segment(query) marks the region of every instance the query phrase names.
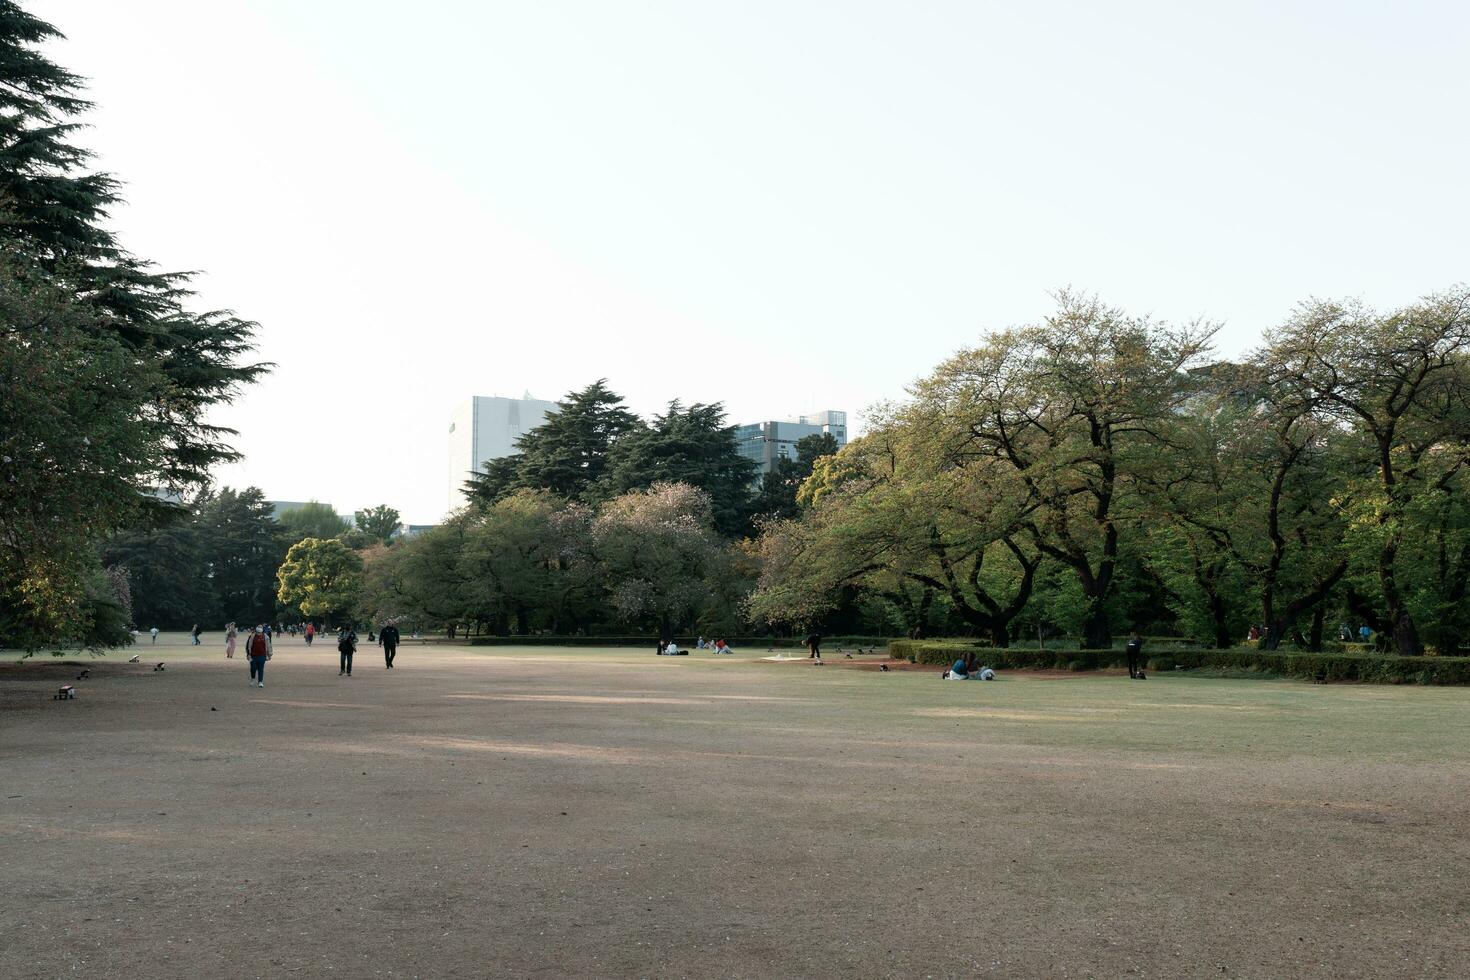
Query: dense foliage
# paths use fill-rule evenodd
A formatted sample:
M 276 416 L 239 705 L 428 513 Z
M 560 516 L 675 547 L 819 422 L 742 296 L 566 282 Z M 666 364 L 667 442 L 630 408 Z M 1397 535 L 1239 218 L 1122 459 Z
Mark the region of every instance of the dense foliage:
M 1079 637 L 1083 648 L 1106 649 L 1120 630 L 1183 632 L 1220 647 L 1239 642 L 1254 624 L 1266 650 L 1288 641 L 1315 651 L 1327 637 L 1368 626 L 1379 643 L 1405 654 L 1458 652 L 1470 627 L 1470 506 L 1470 292 L 1461 288 L 1386 314 L 1323 301 L 1304 305 L 1242 364 L 1210 362 L 1206 325 L 1177 328 L 1128 315 L 1093 298 L 1062 294 L 1057 312 L 1040 325 L 991 335 L 980 347 L 961 351 L 913 387 L 910 400 L 879 415 L 869 434 L 817 465 L 801 491 L 802 514 L 769 524 L 760 538 L 761 580 L 747 607 L 757 622 L 807 624 L 832 616 L 856 597 L 887 608 L 890 624 L 907 634 L 973 633 L 1004 647 L 1018 635 Z
M 739 546 L 718 535 L 710 495 L 684 483 L 657 483 L 645 490 L 633 490 L 595 506 L 562 499 L 546 491 L 520 490 L 489 505 L 469 508 L 438 528 L 383 551 L 368 553 L 360 618 L 377 622 L 398 618 L 418 628 L 524 635 L 542 631 L 567 634 L 626 632 L 628 626 L 667 637 L 698 629 L 710 634 L 737 631 L 742 621 L 739 604 L 754 575 Z
M 10 0 L 0 0 L 0 442 L 0 645 L 32 649 L 51 642 L 117 643 L 126 640 L 126 605 L 104 576 L 95 550 L 102 535 L 147 517 L 154 487 L 177 489 L 204 485 L 210 467 L 235 456 L 223 440 L 230 434 L 208 423 L 205 412 L 254 378 L 262 367 L 240 362 L 250 348 L 253 325 L 224 312 L 191 312 L 188 275 L 162 272 L 124 250 L 104 223 L 119 187 L 109 175 L 87 171 L 89 154 L 71 142 L 85 109 L 78 78 L 50 61 L 40 49 L 60 35 Z
M 228 621 L 251 624 L 276 620 L 276 572 L 291 541 L 272 516 L 272 508 L 257 487 L 239 491 L 228 488 L 199 494 L 191 503 L 163 516 L 156 527 L 119 534 L 107 541 L 102 554 L 107 565 L 127 571 L 133 595 L 133 619 L 140 628 L 186 629 L 197 623 L 211 629 Z
M 623 408 L 623 400 L 600 380 L 558 402 L 559 410 L 517 441 L 518 454 L 488 462 L 484 470 L 467 481 L 467 494 L 476 505 L 488 505 L 520 490 L 546 491 L 562 499 L 596 505 L 634 490 L 646 489 L 657 483 L 683 483 L 706 492 L 716 528 L 730 536 L 747 530 L 754 515 L 755 464 L 738 453 L 732 427 L 727 424 L 722 406 L 698 404 L 687 407 L 673 400 L 665 413 L 645 422 Z

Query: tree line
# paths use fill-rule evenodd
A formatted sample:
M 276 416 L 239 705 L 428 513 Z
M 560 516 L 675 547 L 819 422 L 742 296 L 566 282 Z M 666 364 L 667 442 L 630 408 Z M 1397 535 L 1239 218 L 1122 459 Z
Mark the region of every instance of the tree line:
M 910 634 L 962 630 L 1002 645 L 1039 632 L 1080 637 L 1083 647 L 1105 647 L 1123 629 L 1187 635 L 1218 647 L 1238 643 L 1253 626 L 1267 649 L 1289 641 L 1313 649 L 1365 626 L 1399 653 L 1458 653 L 1470 628 L 1470 508 L 1466 495 L 1470 440 L 1470 291 L 1460 287 L 1384 314 L 1354 303 L 1306 302 L 1239 363 L 1212 359 L 1210 324 L 1170 326 L 1067 292 L 1044 323 L 998 333 L 952 357 L 912 387 L 909 399 L 878 413 L 864 437 L 820 464 L 801 490 L 802 514 L 767 526 L 759 540 L 761 576 L 747 609 L 761 621 L 818 622 L 854 592 L 887 605 Z
M 1030 637 L 1068 637 L 1087 648 L 1107 648 L 1122 631 L 1184 636 L 1224 648 L 1253 635 L 1268 650 L 1286 643 L 1315 650 L 1368 628 L 1379 643 L 1404 653 L 1458 653 L 1470 628 L 1470 512 L 1465 495 L 1470 446 L 1470 294 L 1462 287 L 1386 313 L 1351 303 L 1306 302 L 1239 361 L 1213 357 L 1214 325 L 1156 323 L 1084 295 L 1060 293 L 1056 311 L 1039 323 L 992 334 L 914 383 L 906 399 L 871 412 L 868 433 L 838 452 L 830 438 L 806 440 L 795 457 L 756 483 L 718 406 L 679 406 L 642 424 L 602 382 L 566 396 L 560 411 L 470 482 L 472 504 L 441 528 L 389 554 L 367 555 L 360 579 L 364 617 L 405 616 L 424 626 L 499 632 L 743 632 L 771 629 L 910 635 L 972 635 L 1002 646 Z
M 338 514 L 330 505 L 313 501 L 277 517 L 260 488 L 235 489 L 203 489 L 188 501 L 158 512 L 151 526 L 134 528 L 111 535 L 100 547 L 101 562 L 114 578 L 128 584 L 130 620 L 140 628 L 186 629 L 197 623 L 212 628 L 229 621 L 245 624 L 300 621 L 306 614 L 301 607 L 303 597 L 281 583 L 282 568 L 322 549 L 340 549 L 352 555 L 388 545 L 399 530 L 399 512 L 385 504 L 356 513 L 352 520 Z
M 424 628 L 514 634 L 548 631 L 560 633 L 681 632 L 736 633 L 746 625 L 741 604 L 757 576 L 748 543 L 761 522 L 797 513 L 797 493 L 818 460 L 838 448 L 832 435 L 810 436 L 796 444 L 794 454 L 757 479 L 755 463 L 742 456 L 721 405 L 675 403 L 646 421 L 629 412 L 622 397 L 600 380 L 567 394 L 541 426 L 521 436 L 514 455 L 488 462 L 481 474 L 467 474 L 470 503 L 442 526 L 388 550 L 364 554 L 354 609 L 367 621 L 401 618 Z M 335 601 L 349 607 L 354 598 L 340 593 Z

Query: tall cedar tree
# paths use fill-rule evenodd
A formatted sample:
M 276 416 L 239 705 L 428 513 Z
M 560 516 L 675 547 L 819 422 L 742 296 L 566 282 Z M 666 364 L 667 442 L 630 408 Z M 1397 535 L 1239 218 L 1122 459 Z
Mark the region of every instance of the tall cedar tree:
M 0 247 L 11 257 L 34 265 L 59 286 L 97 310 L 96 329 L 121 342 L 130 355 L 151 362 L 162 374 L 162 384 L 144 400 L 150 424 L 163 425 L 168 437 L 155 462 L 157 482 L 178 486 L 205 483 L 211 466 L 238 456 L 224 441 L 233 432 L 207 423 L 205 413 L 262 372 L 267 365 L 240 363 L 251 350 L 255 324 L 237 318 L 228 311 L 190 312 L 183 305 L 190 297 L 190 273 L 164 273 L 122 249 L 104 221 L 119 198 L 117 181 L 109 174 L 85 172 L 92 153 L 70 142 L 80 124 L 73 120 L 91 107 L 79 94 L 83 80 L 44 57 L 39 46 L 63 38 L 56 29 L 8 0 L 0 0 Z
M 637 417 L 625 408 L 622 397 L 608 388 L 606 379 L 601 379 L 578 391 L 574 391 L 558 402 L 559 410 L 517 441 L 518 454 L 486 462 L 482 472 L 473 475 L 466 485 L 472 501 L 489 505 L 521 489 L 548 491 L 566 499 L 584 499 L 606 470 L 608 456 L 619 439 L 640 426 Z
M 722 404 L 694 404 L 685 410 L 676 399 L 664 415 L 655 416 L 650 425 L 631 432 L 619 440 L 610 456 L 606 473 L 592 493 L 604 500 L 633 491 L 647 489 L 658 483 L 681 483 L 702 490 L 709 496 L 715 527 L 726 536 L 744 535 L 749 529 L 756 463 L 740 455 L 732 426 L 727 426 Z

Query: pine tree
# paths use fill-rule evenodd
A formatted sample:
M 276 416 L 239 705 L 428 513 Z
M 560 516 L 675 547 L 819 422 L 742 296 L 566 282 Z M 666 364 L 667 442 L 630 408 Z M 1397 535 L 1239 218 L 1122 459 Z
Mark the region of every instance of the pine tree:
M 97 310 L 97 328 L 121 343 L 131 355 L 152 362 L 163 375 L 158 390 L 148 392 L 147 410 L 169 435 L 155 463 L 159 482 L 177 486 L 206 483 L 210 466 L 238 457 L 224 441 L 232 432 L 206 423 L 204 415 L 209 406 L 228 400 L 239 384 L 257 377 L 266 365 L 240 363 L 252 349 L 254 324 L 237 318 L 227 311 L 191 312 L 183 305 L 190 299 L 189 274 L 157 272 L 151 264 L 125 251 L 104 224 L 110 207 L 118 201 L 119 185 L 111 175 L 86 171 L 92 154 L 71 142 L 80 126 L 74 119 L 91 105 L 79 95 L 82 79 L 49 60 L 38 48 L 63 37 L 56 29 L 9 0 L 0 0 L 0 246 L 14 266 L 22 264 Z
M 640 426 L 639 419 L 625 408 L 623 398 L 609 388 L 604 378 L 570 394 L 558 402 L 559 410 L 547 417 L 543 424 L 523 435 L 516 443 L 519 453 L 487 462 L 465 485 L 472 500 L 488 506 L 522 489 L 549 491 L 565 499 L 584 499 L 606 470 L 608 457 L 619 440 Z

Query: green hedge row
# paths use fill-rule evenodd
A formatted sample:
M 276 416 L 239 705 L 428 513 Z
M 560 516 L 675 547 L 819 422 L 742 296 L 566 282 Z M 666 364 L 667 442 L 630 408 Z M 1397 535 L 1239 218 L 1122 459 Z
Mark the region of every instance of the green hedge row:
M 1150 670 L 1199 669 L 1252 671 L 1275 676 L 1379 683 L 1470 684 L 1470 657 L 1446 657 L 1264 651 L 1248 648 L 1179 650 L 1148 658 L 1147 665 Z M 974 649 L 983 665 L 998 669 L 1057 669 L 1081 671 L 1126 665 L 1126 654 L 1120 650 L 1053 650 L 988 648 L 961 641 L 927 641 L 897 640 L 888 645 L 892 655 L 918 663 L 945 667 Z
M 601 647 L 655 647 L 655 636 L 561 636 L 535 635 L 531 636 L 477 636 L 464 641 L 470 645 L 499 646 L 578 646 Z M 776 648 L 805 648 L 804 637 L 787 637 L 725 636 L 726 643 L 737 651 Z M 836 636 L 822 638 L 823 650 L 830 650 L 874 647 L 881 650 L 889 645 L 891 638 L 878 636 Z M 693 647 L 694 637 L 676 636 L 676 641 L 682 646 Z

